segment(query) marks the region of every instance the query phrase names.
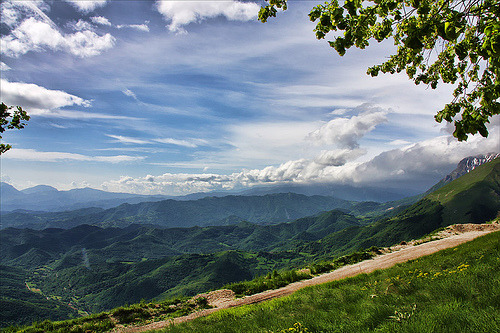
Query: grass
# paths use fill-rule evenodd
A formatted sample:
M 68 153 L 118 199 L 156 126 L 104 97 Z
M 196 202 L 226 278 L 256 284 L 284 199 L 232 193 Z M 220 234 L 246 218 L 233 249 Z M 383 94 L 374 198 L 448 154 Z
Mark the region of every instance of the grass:
M 307 269 L 298 271 L 296 270 L 286 270 L 269 272 L 267 275 L 258 277 L 250 281 L 245 281 L 233 283 L 224 286 L 222 289 L 229 289 L 235 292 L 236 296 L 251 295 L 265 291 L 280 288 L 297 281 L 308 279 L 315 275 L 331 271 L 343 266 L 352 264 L 372 258 L 376 254 L 381 253 L 377 247 L 371 247 L 370 249 L 358 251 L 351 254 L 343 256 L 332 261 L 320 261 L 309 265 Z
M 491 332 L 500 332 L 500 246 L 500 232 L 495 232 L 455 248 L 447 249 L 431 255 L 384 270 L 322 285 L 306 288 L 290 296 L 254 305 L 220 311 L 207 317 L 170 327 L 161 331 L 165 333 L 190 332 L 265 332 L 269 333 L 286 332 Z

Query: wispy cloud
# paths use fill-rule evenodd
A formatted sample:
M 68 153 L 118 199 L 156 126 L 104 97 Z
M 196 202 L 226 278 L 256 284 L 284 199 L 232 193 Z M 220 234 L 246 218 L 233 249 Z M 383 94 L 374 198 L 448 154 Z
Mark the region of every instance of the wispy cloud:
M 116 142 L 127 144 L 138 144 L 142 145 L 147 144 L 147 145 L 156 143 L 180 146 L 190 148 L 195 148 L 201 145 L 207 145 L 208 141 L 201 139 L 191 139 L 187 140 L 183 139 L 165 138 L 143 139 L 124 136 L 111 134 L 107 134 L 105 135 L 116 140 Z
M 48 152 L 38 151 L 34 149 L 23 149 L 17 148 L 10 150 L 2 156 L 2 159 L 10 159 L 26 161 L 51 162 L 74 161 L 97 162 L 114 163 L 131 162 L 143 160 L 146 157 L 140 156 L 118 155 L 110 156 L 94 156 L 63 152 Z
M 155 139 L 153 140 L 160 143 L 169 144 L 180 146 L 191 148 L 196 148 L 198 145 L 195 143 L 191 141 L 175 139 L 171 138 L 158 138 L 160 139 Z
M 122 94 L 126 94 L 124 95 L 131 97 L 135 100 L 138 101 L 137 97 L 135 93 L 129 89 L 125 89 L 121 91 L 124 93 Z
M 107 134 L 105 135 L 116 140 L 116 142 L 118 142 L 126 144 L 151 144 L 151 142 L 152 141 L 135 138 L 118 135 Z
M 130 24 L 122 25 L 118 25 L 115 27 L 119 29 L 128 28 L 138 30 L 138 31 L 149 32 L 150 30 L 147 22 L 143 24 Z

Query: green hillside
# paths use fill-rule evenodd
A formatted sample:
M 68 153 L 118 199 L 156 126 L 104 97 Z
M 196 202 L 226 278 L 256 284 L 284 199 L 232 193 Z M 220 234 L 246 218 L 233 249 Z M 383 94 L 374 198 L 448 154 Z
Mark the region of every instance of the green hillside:
M 0 243 L 2 254 L 0 263 L 9 267 L 22 267 L 27 274 L 24 279 L 41 291 L 40 295 L 70 303 L 79 310 L 92 313 L 141 300 L 161 299 L 178 295 L 191 295 L 232 282 L 247 280 L 276 269 L 299 266 L 312 259 L 313 254 L 283 251 L 282 246 L 286 243 L 300 244 L 305 241 L 316 240 L 327 234 L 358 224 L 358 220 L 351 215 L 338 211 L 322 213 L 316 217 L 303 218 L 293 222 L 273 225 L 258 225 L 247 222 L 229 226 L 162 229 L 135 225 L 124 228 L 100 228 L 95 226 L 83 225 L 70 229 L 46 229 L 41 231 L 26 229 L 6 229 L 0 232 Z M 6 319 L 0 314 L 0 323 L 7 323 Z
M 18 324 L 23 322 L 30 323 L 44 318 L 54 320 L 60 320 L 78 316 L 78 311 L 72 308 L 65 303 L 56 298 L 47 299 L 31 284 L 26 282 L 29 276 L 29 272 L 20 268 L 4 266 L 0 266 L 0 298 L 1 320 L 3 326 Z M 29 286 L 32 290 L 27 290 Z
M 429 256 L 388 269 L 343 280 L 303 289 L 290 296 L 259 304 L 221 311 L 207 317 L 176 325 L 162 331 L 171 333 L 186 332 L 222 333 L 229 332 L 412 332 L 500 332 L 500 322 L 498 318 L 500 311 L 500 231 L 485 236 L 455 248 L 444 250 Z
M 500 157 L 490 162 L 482 165 L 469 173 L 464 175 L 427 196 L 428 199 L 439 202 L 444 208 L 443 215 L 443 220 L 444 224 L 461 223 L 477 223 L 478 220 L 486 220 L 494 218 L 500 210 Z
M 258 304 L 223 310 L 209 316 L 166 328 L 160 332 L 274 332 L 386 332 L 497 332 L 500 328 L 498 314 L 500 310 L 500 232 L 495 232 L 454 248 L 447 249 L 425 257 L 397 265 L 391 268 L 342 280 L 302 289 L 292 295 Z M 111 318 L 122 323 L 144 323 L 153 315 L 163 320 L 188 313 L 203 305 L 203 298 L 197 304 L 175 300 L 159 303 L 142 303 L 114 309 L 109 312 L 72 320 L 57 322 L 45 321 L 32 326 L 6 328 L 3 332 L 106 332 L 116 326 Z

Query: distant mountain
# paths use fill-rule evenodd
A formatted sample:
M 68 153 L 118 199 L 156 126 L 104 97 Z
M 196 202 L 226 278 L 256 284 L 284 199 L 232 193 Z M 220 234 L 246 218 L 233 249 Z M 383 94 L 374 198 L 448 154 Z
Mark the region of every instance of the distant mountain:
M 167 228 L 234 224 L 238 222 L 245 221 L 262 224 L 266 224 L 290 221 L 303 217 L 338 208 L 349 210 L 353 206 L 350 202 L 332 197 L 320 196 L 308 196 L 291 193 L 283 193 L 260 196 L 241 196 L 207 197 L 202 199 L 187 201 L 167 200 L 134 204 L 125 204 L 105 210 L 93 211 L 86 214 L 84 210 L 48 213 L 13 212 L 2 215 L 2 227 L 25 227 L 40 229 L 51 227 L 68 228 L 83 224 L 96 225 L 106 227 L 125 227 L 131 224 L 151 224 Z
M 12 197 L 21 196 L 22 194 L 22 192 L 18 191 L 16 188 L 11 185 L 4 182 L 1 182 L 0 185 L 0 198 L 7 197 Z
M 369 201 L 382 202 L 398 200 L 419 193 L 405 189 L 387 188 L 367 187 L 369 186 L 359 187 L 349 185 L 331 184 L 289 184 L 274 186 L 260 186 L 237 193 L 240 195 L 261 195 L 277 193 L 285 193 L 289 192 L 311 196 L 313 195 L 330 196 L 345 200 L 354 201 Z
M 44 185 L 40 185 L 19 191 L 9 184 L 2 182 L 0 188 L 1 211 L 5 212 L 17 210 L 50 211 L 60 211 L 78 209 L 92 207 L 105 208 L 103 209 L 114 207 L 124 203 L 135 203 L 147 201 L 153 201 L 164 200 L 172 197 L 159 195 L 138 195 L 134 194 L 109 192 L 88 188 L 74 189 L 67 191 L 60 191 L 50 186 Z
M 57 192 L 59 191 L 55 188 L 47 185 L 38 185 L 33 187 L 22 190 L 20 192 L 27 194 L 33 194 L 48 193 L 46 192 L 53 193 Z

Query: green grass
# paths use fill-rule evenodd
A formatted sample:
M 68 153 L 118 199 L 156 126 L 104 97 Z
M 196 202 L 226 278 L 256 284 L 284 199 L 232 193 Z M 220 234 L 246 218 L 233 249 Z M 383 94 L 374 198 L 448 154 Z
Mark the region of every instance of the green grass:
M 500 232 L 496 232 L 455 248 L 449 249 L 384 270 L 322 285 L 306 288 L 290 296 L 254 305 L 220 311 L 210 316 L 167 328 L 161 332 L 218 332 L 306 332 L 500 332 Z
M 429 199 L 438 201 L 442 204 L 446 204 L 455 198 L 456 194 L 462 193 L 467 191 L 477 184 L 479 182 L 483 181 L 487 178 L 492 178 L 492 175 L 497 175 L 500 167 L 500 157 L 488 163 L 486 163 L 474 169 L 474 172 L 469 173 L 462 176 L 450 183 L 446 185 L 426 196 Z M 491 183 L 491 180 L 487 181 Z

